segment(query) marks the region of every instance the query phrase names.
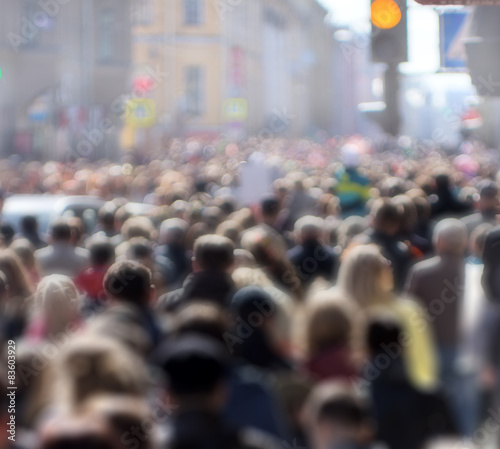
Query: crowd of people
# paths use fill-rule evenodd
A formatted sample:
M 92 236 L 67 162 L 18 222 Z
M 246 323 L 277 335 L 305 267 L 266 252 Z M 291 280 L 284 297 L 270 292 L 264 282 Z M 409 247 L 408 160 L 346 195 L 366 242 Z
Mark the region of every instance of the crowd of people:
M 249 140 L 244 143 L 173 141 L 164 153 L 152 159 L 128 154 L 120 164 L 79 160 L 71 163 L 22 162 L 14 158 L 0 162 L 2 198 L 15 193 L 94 195 L 104 199 L 95 230 L 76 217 L 55 219 L 46 236 L 39 233 L 37 219 L 28 209 L 17 230 L 0 218 L 0 332 L 3 350 L 16 346 L 16 435 L 0 447 L 55 449 L 71 448 L 158 449 L 308 448 L 313 449 L 415 449 L 482 448 L 499 441 L 500 309 L 500 218 L 498 155 L 478 146 L 447 155 L 429 141 L 419 144 L 404 138 L 381 150 L 375 142 L 355 137 L 318 142 L 280 139 Z M 134 215 L 126 206 L 130 201 L 154 205 L 146 215 Z M 3 423 L 9 423 L 8 396 L 0 411 Z M 0 379 L 7 392 L 7 367 Z

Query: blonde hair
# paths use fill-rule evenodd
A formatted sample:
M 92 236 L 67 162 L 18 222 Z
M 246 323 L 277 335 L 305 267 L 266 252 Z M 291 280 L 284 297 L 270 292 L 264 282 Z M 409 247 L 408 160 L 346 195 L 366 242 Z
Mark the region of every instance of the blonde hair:
M 103 394 L 123 394 L 141 398 L 146 396 L 147 377 L 144 365 L 137 356 L 123 345 L 110 338 L 92 335 L 76 337 L 65 347 L 59 362 L 60 388 L 57 393 L 61 392 L 62 402 L 66 401 L 66 405 L 73 406 L 79 406 L 91 398 Z
M 374 245 L 359 245 L 348 251 L 340 266 L 337 286 L 354 299 L 359 306 L 363 308 L 375 305 L 381 300 L 382 292 L 380 284 L 380 278 L 388 263 L 387 259 L 383 257 L 378 247 Z
M 79 301 L 79 296 L 76 288 L 73 282 L 69 277 L 63 275 L 56 274 L 44 277 L 37 287 L 34 304 L 35 312 L 42 316 L 45 320 L 47 327 L 47 335 L 55 335 L 61 333 L 66 327 L 77 316 Z
M 305 348 L 309 355 L 312 356 L 334 345 L 341 344 L 350 344 L 352 337 L 354 324 L 353 317 L 353 311 L 348 302 L 339 290 L 332 289 L 320 293 L 314 296 L 310 301 L 306 302 L 304 313 L 305 324 L 304 328 L 305 338 Z

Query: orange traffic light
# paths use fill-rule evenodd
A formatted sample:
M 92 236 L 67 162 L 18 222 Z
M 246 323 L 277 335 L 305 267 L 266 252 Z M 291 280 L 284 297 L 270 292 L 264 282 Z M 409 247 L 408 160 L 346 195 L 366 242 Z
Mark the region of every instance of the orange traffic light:
M 371 6 L 371 19 L 373 24 L 379 28 L 384 29 L 390 29 L 396 27 L 400 22 L 402 17 L 402 13 L 400 8 L 396 1 L 392 0 L 375 0 Z

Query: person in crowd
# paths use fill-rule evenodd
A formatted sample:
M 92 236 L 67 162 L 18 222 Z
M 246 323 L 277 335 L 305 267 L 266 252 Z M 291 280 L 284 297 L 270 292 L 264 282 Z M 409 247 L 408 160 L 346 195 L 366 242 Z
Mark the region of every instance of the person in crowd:
M 364 215 L 365 211 L 365 205 L 370 197 L 371 184 L 369 179 L 360 172 L 359 168 L 361 164 L 361 155 L 359 149 L 350 143 L 341 148 L 341 154 L 343 167 L 337 171 L 336 175 L 337 183 L 335 191 L 339 198 L 342 215 L 345 217 L 353 215 Z
M 349 384 L 340 382 L 329 382 L 318 385 L 313 391 L 307 401 L 303 414 L 303 421 L 309 441 L 308 447 L 315 449 L 368 449 L 374 447 L 375 425 L 370 415 L 369 407 Z
M 457 392 L 459 373 L 457 373 L 459 345 L 461 341 L 460 322 L 460 312 L 464 302 L 465 261 L 468 239 L 466 225 L 457 219 L 449 218 L 441 221 L 436 225 L 433 236 L 435 257 L 418 263 L 413 267 L 408 277 L 406 293 L 418 299 L 427 310 L 437 343 L 441 373 L 440 377 L 446 389 L 447 395 L 450 401 L 458 397 Z M 463 405 L 450 402 L 464 432 L 468 426 L 464 419 L 460 419 L 459 415 L 464 409 Z
M 466 225 L 467 229 L 470 235 L 475 229 L 475 228 L 482 224 L 487 224 L 494 225 L 498 224 L 497 215 L 500 211 L 499 207 L 498 192 L 499 194 L 497 183 L 491 180 L 486 179 L 479 182 L 477 186 L 479 193 L 479 198 L 477 202 L 477 212 L 462 218 L 462 222 Z
M 451 184 L 449 173 L 439 173 L 434 177 L 435 187 L 435 194 L 431 197 L 432 201 L 431 206 L 431 213 L 433 218 L 436 219 L 459 216 L 470 212 L 470 207 L 464 202 L 460 201 L 455 193 Z
M 233 327 L 232 332 L 228 334 L 226 342 L 237 357 L 241 358 L 247 362 L 260 368 L 272 372 L 287 371 L 291 369 L 291 365 L 277 344 L 275 333 L 276 306 L 272 297 L 261 288 L 249 286 L 243 288 L 236 292 L 231 301 L 230 309 L 233 315 Z
M 58 219 L 51 225 L 50 232 L 50 246 L 40 249 L 35 252 L 35 257 L 41 269 L 43 276 L 54 274 L 61 274 L 74 278 L 88 266 L 89 262 L 88 251 L 82 248 L 76 247 L 72 242 L 72 235 L 71 228 L 67 221 L 63 219 Z
M 103 206 L 99 209 L 98 216 L 98 223 L 96 233 L 102 233 L 105 237 L 110 238 L 114 237 L 118 233 L 115 226 L 115 219 L 116 207 L 113 203 L 109 202 Z
M 133 348 L 142 355 L 147 355 L 160 342 L 162 331 L 151 307 L 154 297 L 154 291 L 151 272 L 148 268 L 135 261 L 123 260 L 112 265 L 108 270 L 104 278 L 103 285 L 108 300 L 108 304 L 103 312 L 95 317 L 89 324 L 90 330 L 98 334 L 113 337 Z
M 115 251 L 113 246 L 107 238 L 95 237 L 91 242 L 89 246 L 89 258 L 90 266 L 78 274 L 74 280 L 76 286 L 85 296 L 87 301 L 91 304 L 99 304 L 105 301 L 106 297 L 104 290 L 103 283 L 105 275 L 110 266 L 115 262 Z
M 187 277 L 182 287 L 161 297 L 156 305 L 157 309 L 166 312 L 171 312 L 180 306 L 192 300 L 210 300 L 227 307 L 234 290 L 234 283 L 230 277 L 234 267 L 234 243 L 226 237 L 215 235 L 205 235 L 196 240 L 192 265 L 193 273 Z
M 47 242 L 42 239 L 39 233 L 38 226 L 38 221 L 36 217 L 32 215 L 26 215 L 21 219 L 20 224 L 20 232 L 19 237 L 24 238 L 30 241 L 33 246 L 36 250 L 43 248 L 47 246 Z
M 414 260 L 420 260 L 429 255 L 432 249 L 430 242 L 425 238 L 419 235 L 415 231 L 417 224 L 418 217 L 417 214 L 417 208 L 414 201 L 408 195 L 398 195 L 391 199 L 393 203 L 402 208 L 402 216 L 400 229 L 397 235 L 397 239 L 406 243 Z
M 80 302 L 77 290 L 73 282 L 69 277 L 62 275 L 51 275 L 46 277 L 38 284 L 34 297 L 34 307 L 32 319 L 26 330 L 26 337 L 32 342 L 40 342 L 50 337 L 55 338 L 64 333 L 70 334 L 76 330 L 81 324 L 81 319 L 79 315 Z
M 394 277 L 397 290 L 401 290 L 404 284 L 409 269 L 412 262 L 412 255 L 408 246 L 402 241 L 398 237 L 401 227 L 403 215 L 403 208 L 394 203 L 391 199 L 386 198 L 384 199 L 379 199 L 374 202 L 370 212 L 371 218 L 371 228 L 364 235 L 355 239 L 361 243 L 378 245 L 381 249 L 383 255 L 391 262 L 394 272 Z
M 0 270 L 5 276 L 7 284 L 7 295 L 3 310 L 3 314 L 5 326 L 5 335 L 7 339 L 13 339 L 21 336 L 24 331 L 28 316 L 29 310 L 29 301 L 34 292 L 34 289 L 27 272 L 16 254 L 11 250 L 2 250 L 0 253 Z
M 369 357 L 364 373 L 374 410 L 374 417 L 377 424 L 377 440 L 386 444 L 391 449 L 398 449 L 404 447 L 410 449 L 422 449 L 425 443 L 435 437 L 445 435 L 456 435 L 456 427 L 448 407 L 440 395 L 433 391 L 420 391 L 413 386 L 408 377 L 403 358 L 407 347 L 407 342 L 403 337 L 402 330 L 396 318 L 385 312 L 372 317 L 368 325 L 366 340 Z
M 26 270 L 33 285 L 36 286 L 41 279 L 41 275 L 40 268 L 35 258 L 35 248 L 30 241 L 24 238 L 20 238 L 13 241 L 9 248 L 14 251 L 19 258 L 23 266 Z
M 320 277 L 328 281 L 333 282 L 338 268 L 338 260 L 336 255 L 331 248 L 322 243 L 324 228 L 324 222 L 320 217 L 306 216 L 298 220 L 295 224 L 295 234 L 297 246 L 288 251 L 287 256 L 294 266 L 297 273 L 302 283 L 303 290 L 306 290 L 316 278 Z
M 223 412 L 224 418 L 232 425 L 239 427 L 253 427 L 283 440 L 288 439 L 288 431 L 283 411 L 270 379 L 262 371 L 255 368 L 240 358 L 235 357 L 235 353 L 227 343 L 230 337 L 231 327 L 230 319 L 227 311 L 213 303 L 202 302 L 202 303 L 193 302 L 181 309 L 176 315 L 174 335 L 177 336 L 192 333 L 196 333 L 213 338 L 225 345 L 228 353 L 232 355 L 228 381 L 228 392 L 227 401 Z
M 394 277 L 390 261 L 384 257 L 375 245 L 360 245 L 347 252 L 340 267 L 337 286 L 360 307 L 363 312 L 369 316 L 373 313 L 382 310 L 386 310 L 394 314 L 399 321 L 401 327 L 408 335 L 409 343 L 404 354 L 405 364 L 411 382 L 417 389 L 426 390 L 435 388 L 438 382 L 437 357 L 432 330 L 427 314 L 417 302 L 397 296 L 394 290 Z
M 277 449 L 281 443 L 272 437 L 255 429 L 231 426 L 221 416 L 227 397 L 229 366 L 229 357 L 226 350 L 217 340 L 193 333 L 183 335 L 176 339 L 174 343 L 160 347 L 154 359 L 166 375 L 169 403 L 176 406 L 167 434 L 166 448 L 182 448 L 199 449 L 206 448 L 231 449 Z
M 156 256 L 163 257 L 167 260 L 165 264 L 172 268 L 166 272 L 166 280 L 169 290 L 174 290 L 182 286 L 185 279 L 191 272 L 192 268 L 191 263 L 191 259 L 186 246 L 186 238 L 189 227 L 186 221 L 179 218 L 171 218 L 162 222 L 159 233 L 159 245 L 155 250 Z
M 354 339 L 359 330 L 355 329 L 357 323 L 355 317 L 356 309 L 343 298 L 339 291 L 325 291 L 317 294 L 305 304 L 304 317 L 304 332 L 306 357 L 304 361 L 303 369 L 317 381 L 342 379 L 348 381 L 356 376 L 357 370 L 354 358 Z
M 295 270 L 294 266 L 287 257 L 286 246 L 285 242 L 275 230 L 266 226 L 260 225 L 244 231 L 241 241 L 242 248 L 250 252 L 254 257 L 257 264 L 273 282 L 275 286 L 283 290 L 292 297 L 299 299 L 303 299 L 303 290 L 301 281 Z
M 127 446 L 122 443 L 118 434 L 113 428 L 110 422 L 101 419 L 100 417 L 87 414 L 83 415 L 75 413 L 56 421 L 50 420 L 42 425 L 38 432 L 37 438 L 38 442 L 37 449 L 61 449 L 65 448 L 82 449 L 88 448 L 99 449 L 125 449 Z

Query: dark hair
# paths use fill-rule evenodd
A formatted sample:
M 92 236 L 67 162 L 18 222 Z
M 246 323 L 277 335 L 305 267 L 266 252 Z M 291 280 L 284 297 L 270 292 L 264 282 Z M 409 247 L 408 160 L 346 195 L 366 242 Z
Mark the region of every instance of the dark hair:
M 67 220 L 61 218 L 53 222 L 50 229 L 50 235 L 54 241 L 69 241 L 71 238 L 71 227 L 67 221 Z
M 234 262 L 234 243 L 229 238 L 211 234 L 202 236 L 196 240 L 194 247 L 194 256 L 201 269 L 215 271 L 225 271 L 231 267 Z
M 143 265 L 135 261 L 125 260 L 113 264 L 108 270 L 104 279 L 104 288 L 108 296 L 124 302 L 137 304 L 142 306 L 146 305 L 149 301 L 152 280 L 150 270 Z
M 222 343 L 204 335 L 191 333 L 182 335 L 173 341 L 165 343 L 163 347 L 159 348 L 153 358 L 161 367 L 167 376 L 170 390 L 175 394 L 181 396 L 208 395 L 214 392 L 218 385 L 227 378 L 229 362 L 229 356 Z
M 185 306 L 176 314 L 175 327 L 175 331 L 176 335 L 182 335 L 190 333 L 195 333 L 208 336 L 223 343 L 224 343 L 224 335 L 230 327 L 230 321 L 228 313 L 221 307 L 216 304 L 207 302 L 193 302 Z
M 46 443 L 41 446 L 41 449 L 86 449 L 90 448 L 97 449 L 116 449 L 117 446 L 114 443 L 103 436 L 99 435 L 88 434 L 86 435 L 65 435 Z
M 376 200 L 374 204 L 371 211 L 375 225 L 376 227 L 383 226 L 389 224 L 393 224 L 400 223 L 402 218 L 402 208 L 395 204 L 388 198 Z
M 110 209 L 110 207 L 106 205 L 104 205 L 99 209 L 98 216 L 99 222 L 106 226 L 107 227 L 113 227 L 114 225 L 116 208 L 115 210 Z
M 128 252 L 130 258 L 134 260 L 138 260 L 143 259 L 149 257 L 153 254 L 153 249 L 151 245 L 150 241 L 142 237 L 133 237 L 130 241 Z
M 27 216 L 22 217 L 20 225 L 21 225 L 21 230 L 25 233 L 33 233 L 37 231 L 38 226 L 38 222 L 36 217 L 31 215 L 27 215 Z
M 263 215 L 274 215 L 278 213 L 280 205 L 278 197 L 274 195 L 264 198 L 261 202 L 261 210 Z
M 366 410 L 357 398 L 352 395 L 346 393 L 346 394 L 335 396 L 328 399 L 321 405 L 318 411 L 318 421 L 327 421 L 338 424 L 344 427 L 357 428 L 361 426 L 368 418 Z
M 354 429 L 358 429 L 370 419 L 369 411 L 366 404 L 356 393 L 350 385 L 340 382 L 327 382 L 317 386 L 313 391 L 308 400 L 304 409 L 304 416 L 316 423 L 325 422 L 328 424 L 338 425 L 344 428 Z
M 114 263 L 115 254 L 115 250 L 113 245 L 107 240 L 99 240 L 92 243 L 89 248 L 90 257 L 90 261 L 91 265 L 108 265 Z

